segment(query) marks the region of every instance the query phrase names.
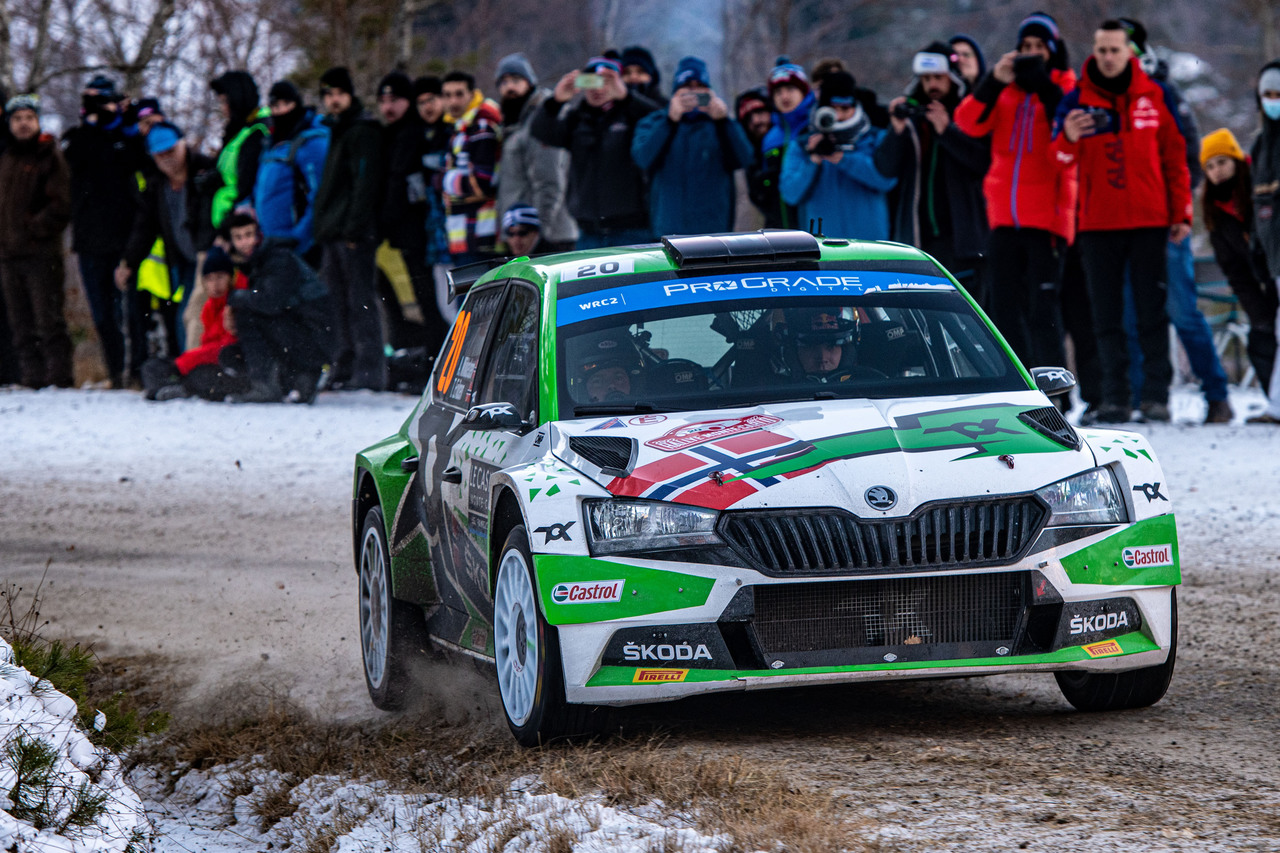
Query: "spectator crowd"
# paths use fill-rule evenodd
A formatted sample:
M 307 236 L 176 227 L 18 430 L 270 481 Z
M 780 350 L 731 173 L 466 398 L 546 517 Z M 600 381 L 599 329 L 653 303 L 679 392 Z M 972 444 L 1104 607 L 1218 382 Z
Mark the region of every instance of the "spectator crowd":
M 1280 60 L 1261 69 L 1256 90 L 1261 128 L 1248 155 L 1227 128 L 1203 135 L 1138 20 L 1101 21 L 1084 64 L 1074 67 L 1054 17 L 1038 11 L 1025 18 L 990 65 L 978 41 L 964 34 L 934 41 L 902 61 L 903 93 L 884 102 L 840 59 L 823 59 L 809 70 L 780 56 L 763 84 L 731 97 L 716 90 L 706 62 L 691 55 L 680 60 L 668 87 L 645 47 L 609 50 L 545 84 L 523 53 L 501 58 L 490 93 L 467 70 L 413 79 L 396 69 L 379 80 L 368 109 L 346 67 L 323 73 L 316 105 L 288 79 L 272 83 L 265 98 L 248 72 L 229 70 L 209 83 L 225 123 L 216 157 L 202 152 L 151 97 L 129 97 L 108 75 L 96 74 L 83 89 L 80 122 L 57 140 L 41 131 L 39 96 L 23 93 L 4 102 L 0 149 L 0 384 L 67 387 L 72 383 L 72 346 L 63 314 L 64 234 L 66 227 L 113 388 L 141 386 L 152 400 L 194 396 L 239 402 L 310 402 L 324 388 L 387 390 L 414 364 L 423 380 L 455 314 L 444 271 L 497 257 L 646 243 L 662 235 L 719 232 L 748 227 L 811 229 L 838 238 L 900 241 L 928 251 L 962 283 L 1027 365 L 1066 365 L 1070 338 L 1087 423 L 1169 419 L 1170 323 L 1207 398 L 1207 423 L 1228 422 L 1227 379 L 1197 299 L 1190 240 L 1196 194 L 1215 257 L 1249 321 L 1248 357 L 1271 402 L 1253 421 L 1280 424 L 1280 371 L 1275 371 L 1280 241 Z M 379 268 L 400 268 L 422 316 L 411 325 L 410 355 L 389 345 L 394 297 L 379 287 Z

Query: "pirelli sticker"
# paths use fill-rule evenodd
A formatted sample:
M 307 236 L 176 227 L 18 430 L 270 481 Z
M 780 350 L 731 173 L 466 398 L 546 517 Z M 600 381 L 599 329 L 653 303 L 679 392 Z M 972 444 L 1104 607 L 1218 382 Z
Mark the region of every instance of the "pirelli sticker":
M 1089 656 L 1093 658 L 1122 654 L 1123 651 L 1118 642 L 1113 640 L 1103 642 L 1088 644 L 1082 647 Z
M 640 668 L 635 671 L 632 683 L 641 684 L 672 683 L 683 682 L 689 673 L 689 669 L 674 669 Z

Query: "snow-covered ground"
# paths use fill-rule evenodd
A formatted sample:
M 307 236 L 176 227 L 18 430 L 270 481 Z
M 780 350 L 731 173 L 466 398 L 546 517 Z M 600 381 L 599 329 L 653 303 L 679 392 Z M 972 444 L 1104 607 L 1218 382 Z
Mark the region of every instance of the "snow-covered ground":
M 233 686 L 251 675 L 310 674 L 310 680 L 286 685 L 325 712 L 367 709 L 361 680 L 350 562 L 350 535 L 343 527 L 353 453 L 396 429 L 416 401 L 395 395 L 325 394 L 313 407 L 216 405 L 190 399 L 155 405 L 125 392 L 0 391 L 0 430 L 7 452 L 0 456 L 0 519 L 0 580 L 30 580 L 55 558 L 50 579 L 75 597 L 54 628 L 125 653 L 153 650 L 191 661 L 227 704 L 239 700 Z M 329 826 L 338 851 L 490 850 L 499 839 L 524 839 L 512 849 L 548 849 L 551 837 L 571 837 L 574 850 L 724 849 L 728 839 L 698 834 L 659 805 L 629 810 L 610 808 L 593 798 L 568 799 L 543 791 L 535 778 L 517 780 L 502 797 L 483 800 L 396 793 L 378 781 L 317 777 L 305 781 L 292 793 L 298 811 L 262 833 L 248 811 L 273 780 L 248 757 L 236 765 L 186 773 L 174 787 L 145 768 L 132 777 L 141 797 L 123 784 L 117 762 L 97 753 L 74 727 L 75 705 L 11 664 L 0 647 L 0 850 L 22 853 L 121 853 L 149 817 L 157 850 L 235 853 L 312 845 L 316 825 Z M 1139 427 L 1150 435 L 1170 479 L 1167 492 L 1179 505 L 1180 539 L 1189 555 L 1260 562 L 1248 531 L 1260 524 L 1274 527 L 1280 504 L 1274 490 L 1280 429 L 1239 425 L 1263 404 L 1259 392 L 1233 393 L 1234 426 L 1192 426 L 1203 414 L 1203 401 L 1183 389 L 1172 400 L 1175 424 Z M 108 795 L 108 809 L 97 828 L 61 837 L 17 821 L 3 810 L 14 772 L 4 748 L 21 732 L 38 733 L 58 749 L 60 774 L 69 791 L 89 777 Z M 216 548 L 226 535 L 245 536 L 264 554 L 267 577 L 228 577 L 226 587 L 210 587 L 218 575 L 239 573 Z M 196 495 L 210 530 L 179 529 L 157 544 L 142 540 L 165 535 L 166 519 Z M 297 555 L 297 537 L 278 545 L 270 534 L 284 525 L 313 531 L 315 553 Z M 79 542 L 66 542 L 65 519 L 87 517 Z M 231 774 L 254 781 L 255 789 L 232 797 Z M 103 531 L 92 518 L 105 513 L 111 526 L 105 543 L 89 541 Z M 21 497 L 44 492 L 54 496 L 31 502 L 35 513 L 23 513 Z M 108 545 L 117 550 L 110 559 L 77 555 Z M 104 490 L 119 505 L 118 519 L 102 506 Z M 120 525 L 136 527 L 133 539 Z

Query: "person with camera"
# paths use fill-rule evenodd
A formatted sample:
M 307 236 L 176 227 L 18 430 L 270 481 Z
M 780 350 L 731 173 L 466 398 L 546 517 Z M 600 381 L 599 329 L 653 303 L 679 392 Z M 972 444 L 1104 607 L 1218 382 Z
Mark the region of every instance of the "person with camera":
M 983 183 L 988 220 L 992 230 L 988 247 L 989 312 L 1019 358 L 1027 365 L 1065 365 L 1059 286 L 1064 252 L 1074 236 L 1077 177 L 1075 168 L 1062 165 L 1051 147 L 1052 119 L 1065 92 L 1075 89 L 1076 77 L 1069 67 L 1066 50 L 1053 17 L 1039 11 L 1020 22 L 1016 49 L 1005 53 L 956 110 L 955 121 L 960 130 L 976 138 L 990 137 L 992 162 Z
M 801 222 L 821 220 L 821 233 L 832 237 L 875 240 L 887 239 L 890 232 L 887 193 L 897 181 L 875 169 L 874 153 L 887 131 L 873 127 L 856 96 L 853 77 L 846 72 L 836 72 L 825 77 L 818 107 L 812 114 L 808 130 L 788 145 L 783 164 L 780 185 L 783 202 L 798 206 Z
M 893 240 L 917 246 L 932 255 L 966 287 L 981 297 L 981 264 L 989 235 L 981 184 L 991 162 L 990 142 L 967 135 L 952 122 L 952 115 L 966 93 L 956 56 L 945 42 L 935 42 L 913 56 L 912 70 L 915 77 L 908 94 L 890 101 L 890 132 L 876 153 L 876 165 L 884 175 L 898 178 L 900 195 L 893 227 Z
M 115 286 L 113 271 L 127 241 L 134 214 L 136 192 L 133 174 L 137 168 L 135 148 L 125 136 L 126 123 L 122 107 L 127 101 L 111 78 L 99 74 L 89 80 L 82 92 L 81 123 L 63 134 L 63 155 L 70 169 L 72 214 L 72 248 L 76 254 L 84 290 L 102 349 L 112 388 L 123 388 L 126 338 L 122 326 L 131 306 L 126 294 Z M 130 345 L 145 357 L 145 340 L 130 340 Z M 134 367 L 140 366 L 142 358 L 134 358 Z
M 589 60 L 581 70 L 568 72 L 558 82 L 552 94 L 535 113 L 531 126 L 532 137 L 548 145 L 570 151 L 569 179 L 567 193 L 568 206 L 579 227 L 578 249 L 610 247 L 650 241 L 653 236 L 647 209 L 645 178 L 630 154 L 637 123 L 661 106 L 623 83 L 619 62 L 599 55 Z
M 1190 233 L 1192 214 L 1190 181 L 1184 138 L 1162 88 L 1144 72 L 1130 49 L 1128 35 L 1120 21 L 1106 20 L 1094 32 L 1093 51 L 1077 89 L 1063 97 L 1054 120 L 1054 149 L 1067 165 L 1079 164 L 1079 240 L 1102 368 L 1102 400 L 1096 415 L 1099 422 L 1114 423 L 1130 421 L 1131 393 L 1123 311 L 1124 276 L 1127 268 L 1133 292 L 1146 375 L 1138 409 L 1146 420 L 1169 420 L 1168 391 L 1171 377 L 1166 310 L 1166 241 L 1180 242 Z
M 735 199 L 734 172 L 753 163 L 751 145 L 741 125 L 729 116 L 727 104 L 710 88 L 710 76 L 705 61 L 688 55 L 679 61 L 673 83 L 673 94 L 667 110 L 651 112 L 637 123 L 631 151 L 636 164 L 647 173 L 650 181 L 650 219 L 656 235 L 687 234 L 732 231 Z

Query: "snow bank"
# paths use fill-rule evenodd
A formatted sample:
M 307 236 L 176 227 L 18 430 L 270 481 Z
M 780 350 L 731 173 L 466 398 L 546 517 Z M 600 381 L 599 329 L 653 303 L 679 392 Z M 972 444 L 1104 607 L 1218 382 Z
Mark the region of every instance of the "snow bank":
M 0 793 L 0 849 L 10 853 L 122 853 L 133 842 L 145 838 L 150 828 L 139 795 L 126 783 L 119 759 L 106 750 L 95 747 L 78 727 L 76 702 L 15 664 L 11 646 L 0 638 Z M 20 745 L 38 740 L 54 751 L 54 764 L 47 782 L 34 790 L 48 806 L 40 809 L 47 819 L 20 820 L 11 814 L 15 805 L 9 798 L 20 777 L 14 756 Z M 63 828 L 75 805 L 87 795 L 105 798 L 100 813 L 88 825 Z M 38 829 L 36 822 L 52 824 Z
M 398 793 L 385 783 L 356 781 L 335 776 L 317 776 L 306 780 L 288 792 L 293 813 L 264 830 L 256 805 L 285 783 L 278 772 L 264 770 L 254 758 L 182 775 L 166 797 L 164 779 L 153 770 L 140 771 L 136 780 L 149 799 L 158 834 L 157 850 L 200 850 L 204 853 L 243 853 L 250 850 L 323 847 L 341 853 L 377 850 L 387 853 L 420 853 L 425 850 L 483 851 L 500 850 L 546 850 L 556 835 L 570 841 L 573 851 L 635 853 L 669 849 L 690 853 L 721 851 L 732 845 L 725 835 L 707 836 L 685 826 L 659 802 L 639 810 L 649 817 L 605 806 L 598 798 L 571 799 L 545 792 L 536 777 L 519 778 L 500 796 L 492 800 Z M 229 792 L 243 789 L 252 783 L 251 792 L 233 796 Z

